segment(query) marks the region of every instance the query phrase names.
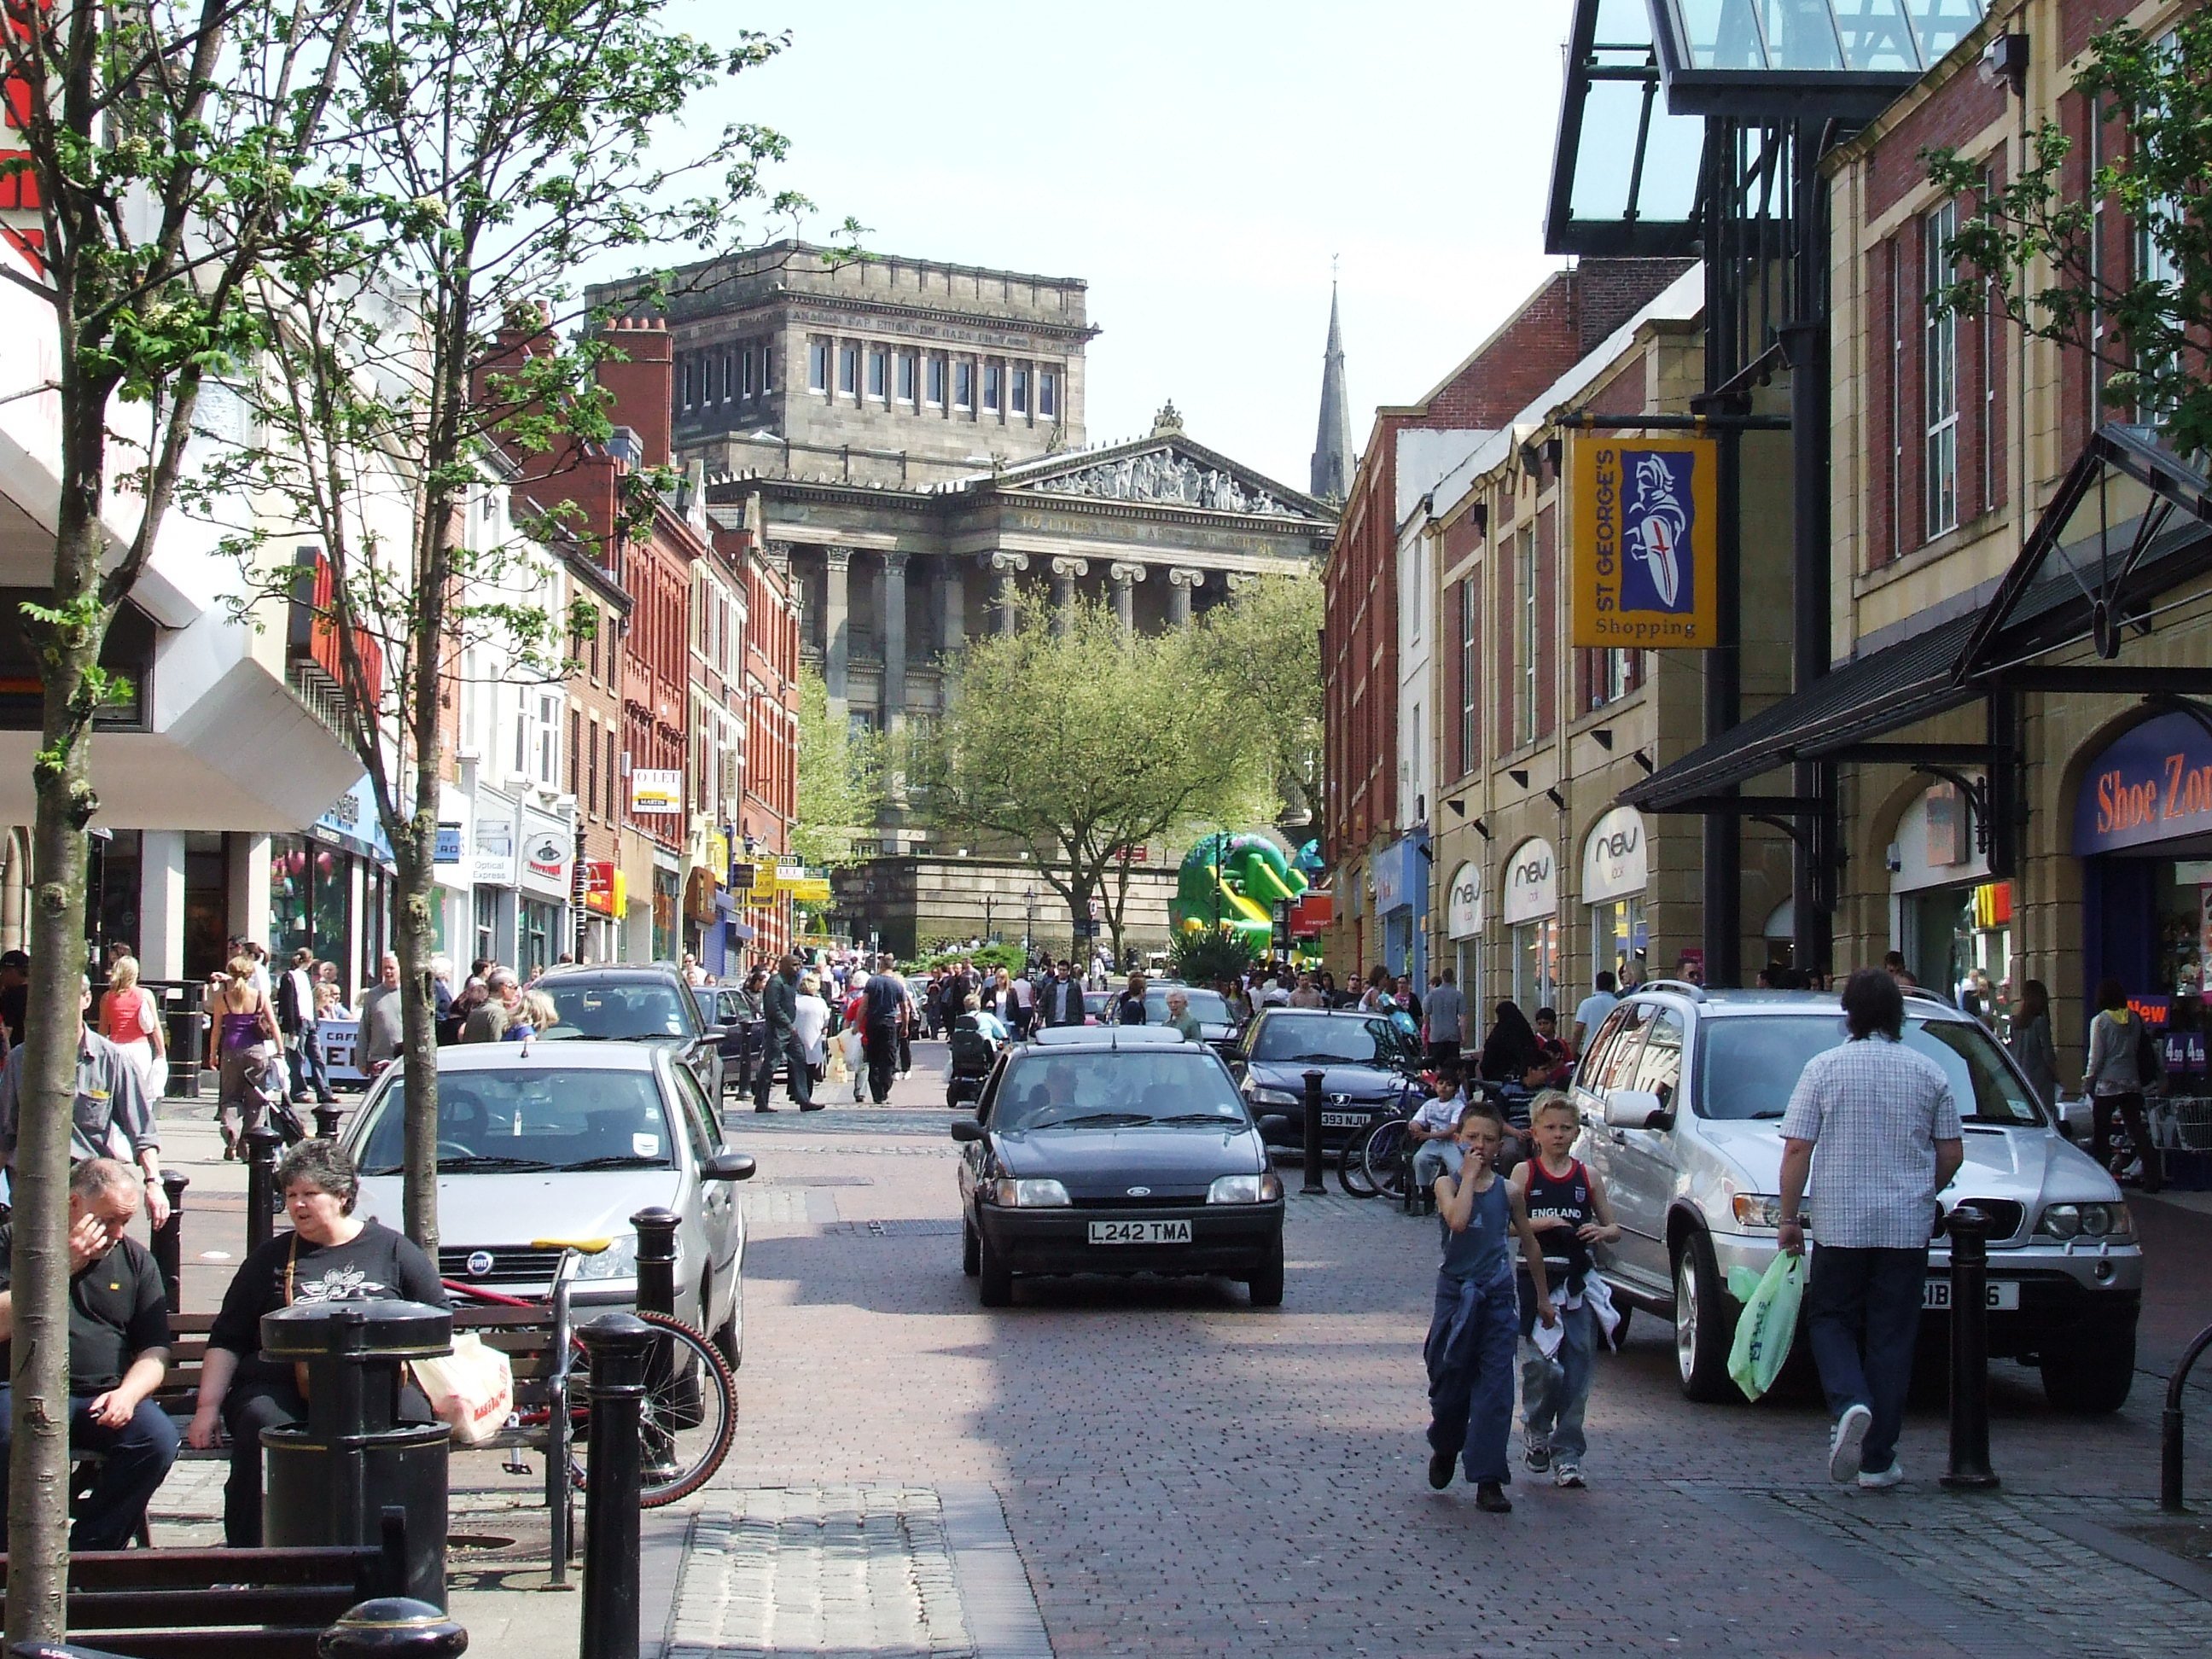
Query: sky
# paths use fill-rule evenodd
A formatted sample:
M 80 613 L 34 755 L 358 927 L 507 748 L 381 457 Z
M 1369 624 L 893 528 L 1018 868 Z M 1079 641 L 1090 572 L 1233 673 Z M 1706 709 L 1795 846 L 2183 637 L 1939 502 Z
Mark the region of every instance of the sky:
M 773 185 L 801 191 L 820 209 L 805 233 L 823 239 L 849 214 L 872 251 L 1088 280 L 1091 319 L 1103 330 L 1089 346 L 1086 441 L 1096 445 L 1142 434 L 1171 397 L 1193 437 L 1297 489 L 1305 487 L 1315 439 L 1333 264 L 1340 282 L 1355 449 L 1364 447 L 1376 404 L 1413 402 L 1449 374 L 1559 261 L 1541 252 L 1569 0 L 1366 0 L 1358 6 L 1261 0 L 1056 3 L 1045 0 L 675 0 L 671 21 L 710 40 L 747 28 L 791 35 L 788 49 L 686 115 L 699 133 L 738 119 L 775 127 L 791 144 Z M 791 227 L 763 222 L 763 240 Z

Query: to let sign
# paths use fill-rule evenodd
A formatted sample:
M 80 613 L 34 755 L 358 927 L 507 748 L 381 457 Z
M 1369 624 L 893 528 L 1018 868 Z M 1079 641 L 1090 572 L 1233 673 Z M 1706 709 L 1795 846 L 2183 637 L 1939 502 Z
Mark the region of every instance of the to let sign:
M 1618 649 L 1708 649 L 1717 645 L 1717 444 L 1709 437 L 1619 439 L 1577 434 L 1569 440 L 1571 497 L 1567 535 L 1572 645 Z

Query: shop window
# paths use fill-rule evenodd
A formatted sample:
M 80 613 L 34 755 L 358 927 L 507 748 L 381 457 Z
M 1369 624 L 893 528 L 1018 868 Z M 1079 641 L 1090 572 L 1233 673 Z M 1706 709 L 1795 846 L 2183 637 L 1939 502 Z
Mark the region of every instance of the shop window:
M 1643 900 L 1634 896 L 1591 906 L 1592 939 L 1592 983 L 1597 972 L 1611 972 L 1622 983 L 1624 971 L 1642 963 L 1648 943 Z
M 473 890 L 473 922 L 475 939 L 474 956 L 478 959 L 497 959 L 496 942 L 497 925 L 497 896 L 495 890 L 480 886 Z
M 1514 999 L 1530 1018 L 1540 1006 L 1556 1006 L 1559 981 L 1559 923 L 1556 916 L 1516 925 L 1510 930 Z

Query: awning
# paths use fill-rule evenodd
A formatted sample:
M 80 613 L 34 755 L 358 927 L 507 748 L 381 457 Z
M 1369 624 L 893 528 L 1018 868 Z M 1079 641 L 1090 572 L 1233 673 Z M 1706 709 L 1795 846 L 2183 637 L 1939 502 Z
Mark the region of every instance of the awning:
M 1796 760 L 1833 757 L 1858 743 L 1972 702 L 1984 694 L 1981 686 L 1957 684 L 1951 672 L 1979 619 L 1972 613 L 1838 667 L 1802 692 L 1787 696 L 1678 761 L 1621 793 L 1620 802 L 1656 812 L 1692 810 L 1699 800 Z

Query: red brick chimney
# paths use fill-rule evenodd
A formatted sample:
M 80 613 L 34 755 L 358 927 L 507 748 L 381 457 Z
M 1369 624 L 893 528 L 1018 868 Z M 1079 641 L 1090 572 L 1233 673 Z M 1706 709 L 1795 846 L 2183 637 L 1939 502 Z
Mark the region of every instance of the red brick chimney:
M 602 335 L 614 352 L 597 367 L 598 380 L 612 398 L 608 414 L 614 425 L 629 427 L 637 434 L 641 446 L 640 464 L 651 468 L 668 465 L 672 458 L 673 377 L 672 345 L 664 320 L 658 319 L 611 319 Z
M 498 331 L 494 346 L 471 370 L 471 397 L 491 437 L 511 454 L 516 454 L 516 446 L 501 428 L 526 410 L 517 400 L 517 388 L 513 382 L 520 363 L 526 359 L 550 355 L 556 349 L 544 307 L 536 301 L 516 307 L 505 325 Z

